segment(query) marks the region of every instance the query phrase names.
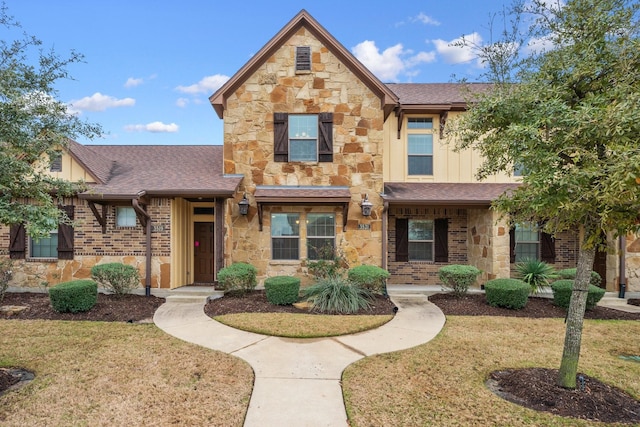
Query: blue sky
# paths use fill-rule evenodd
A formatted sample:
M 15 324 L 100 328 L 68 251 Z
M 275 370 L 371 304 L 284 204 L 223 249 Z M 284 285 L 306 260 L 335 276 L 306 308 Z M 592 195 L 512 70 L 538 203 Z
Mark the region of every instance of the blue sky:
M 9 13 L 22 24 L 23 30 L 41 39 L 45 48 L 52 48 L 64 58 L 72 48 L 85 55 L 85 63 L 75 64 L 68 69 L 74 80 L 59 81 L 57 99 L 69 104 L 83 119 L 100 124 L 106 133 L 103 138 L 90 141 L 79 139 L 80 143 L 115 144 L 222 144 L 222 123 L 208 101 L 208 97 L 246 62 L 299 11 L 304 8 L 340 42 L 377 75 L 384 82 L 447 82 L 464 77 L 472 81 L 477 80 L 483 69 L 469 51 L 449 45 L 464 34 L 483 44 L 490 40 L 489 23 L 491 15 L 511 3 L 507 0 L 458 0 L 454 2 L 427 0 L 384 2 L 368 0 L 310 2 L 285 0 L 272 1 L 162 0 L 5 0 Z

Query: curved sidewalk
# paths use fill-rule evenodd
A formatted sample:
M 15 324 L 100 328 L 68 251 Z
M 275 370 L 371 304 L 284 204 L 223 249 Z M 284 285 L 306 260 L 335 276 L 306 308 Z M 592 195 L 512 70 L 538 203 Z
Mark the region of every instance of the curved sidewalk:
M 202 303 L 165 303 L 154 314 L 154 323 L 167 333 L 183 340 L 240 357 L 252 366 L 256 376 L 244 427 L 265 427 L 289 425 L 302 426 L 347 426 L 347 419 L 340 382 L 343 369 L 365 356 L 407 349 L 428 342 L 439 333 L 445 322 L 445 316 L 436 306 L 428 301 L 426 295 L 414 294 L 410 295 L 390 295 L 399 309 L 394 319 L 379 328 L 357 334 L 317 339 L 293 339 L 267 336 L 238 330 L 221 324 L 204 315 Z

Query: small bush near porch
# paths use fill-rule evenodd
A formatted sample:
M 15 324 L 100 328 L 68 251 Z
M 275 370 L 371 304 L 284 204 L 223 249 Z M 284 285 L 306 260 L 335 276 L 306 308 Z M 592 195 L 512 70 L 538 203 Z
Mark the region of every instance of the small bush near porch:
M 454 264 L 452 265 L 444 266 L 439 269 L 438 274 L 441 281 L 443 290 L 452 292 L 457 296 L 462 296 L 466 294 L 469 288 L 476 280 L 481 271 L 475 267 L 467 265 L 458 265 Z

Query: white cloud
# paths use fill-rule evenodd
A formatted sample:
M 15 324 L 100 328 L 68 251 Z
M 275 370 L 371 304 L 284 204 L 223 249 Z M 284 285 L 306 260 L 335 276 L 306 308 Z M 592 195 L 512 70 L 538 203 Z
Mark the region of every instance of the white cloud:
M 189 99 L 180 97 L 176 101 L 176 106 L 183 108 L 187 106 L 189 102 Z
M 397 82 L 399 73 L 414 74 L 409 69 L 423 62 L 432 62 L 435 58 L 434 52 L 421 52 L 406 59 L 402 57 L 413 54 L 411 50 L 405 50 L 402 44 L 397 44 L 380 52 L 374 41 L 367 40 L 352 48 L 352 51 L 356 57 L 360 61 L 379 78 L 384 81 L 391 82 Z
M 546 37 L 538 38 L 533 38 L 528 41 L 524 49 L 525 54 L 538 54 L 549 51 L 555 49 L 555 45 L 551 39 L 551 35 Z
M 202 79 L 197 83 L 189 86 L 179 86 L 175 88 L 177 90 L 181 92 L 190 94 L 207 93 L 215 92 L 218 89 L 230 78 L 226 75 L 216 74 L 217 75 L 207 76 Z
M 422 12 L 421 12 L 415 17 L 411 18 L 412 23 L 413 22 L 420 22 L 424 24 L 429 25 L 439 26 L 440 22 Z
M 144 81 L 142 78 L 137 78 L 129 77 L 123 86 L 127 88 L 134 87 L 141 85 Z
M 173 123 L 169 124 L 165 124 L 159 121 L 155 121 L 147 124 L 141 124 L 129 125 L 125 126 L 125 130 L 129 132 L 140 132 L 163 133 L 173 133 L 178 132 L 179 128 L 177 124 Z
M 135 105 L 135 99 L 129 98 L 118 99 L 114 97 L 106 95 L 97 92 L 89 97 L 85 97 L 78 100 L 73 100 L 69 102 L 69 112 L 78 113 L 85 111 L 93 111 L 95 112 L 104 111 L 109 108 L 126 107 Z
M 479 66 L 480 64 L 478 57 L 474 52 L 473 46 L 482 46 L 482 37 L 476 32 L 448 41 L 438 39 L 432 40 L 437 52 L 444 60 L 447 64 L 456 64 L 467 63 L 475 60 Z M 464 40 L 467 44 L 463 44 Z M 468 46 L 469 42 L 472 46 Z

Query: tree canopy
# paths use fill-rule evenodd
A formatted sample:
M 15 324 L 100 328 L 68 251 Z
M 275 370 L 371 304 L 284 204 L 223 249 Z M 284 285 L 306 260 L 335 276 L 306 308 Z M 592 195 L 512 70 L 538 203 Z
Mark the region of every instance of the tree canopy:
M 494 83 L 493 90 L 473 99 L 470 109 L 455 126 L 454 135 L 458 149 L 475 148 L 484 158 L 477 175 L 481 179 L 499 172 L 513 173 L 516 167 L 523 172 L 522 184 L 518 189 L 499 198 L 492 206 L 510 217 L 513 222 L 532 222 L 544 225 L 545 231 L 552 234 L 567 230 L 582 231 L 574 296 L 567 323 L 566 354 L 568 340 L 579 346 L 589 274 L 596 249 L 605 249 L 607 231 L 622 235 L 639 230 L 640 196 L 640 47 L 638 36 L 638 2 L 626 0 L 569 0 L 565 3 L 533 0 L 515 3 L 513 22 L 530 24 L 526 33 L 505 32 L 502 42 L 479 49 L 479 54 L 488 64 L 488 80 Z M 560 373 L 569 378 L 573 372 L 573 383 L 560 379 L 559 384 L 575 388 L 575 372 L 572 368 Z M 577 365 L 577 355 L 573 354 L 571 363 Z M 528 41 L 529 45 L 520 44 L 514 50 L 514 44 Z
M 99 135 L 101 131 L 99 126 L 85 122 L 69 112 L 66 104 L 56 99 L 58 94 L 55 85 L 60 79 L 69 79 L 68 65 L 82 61 L 83 56 L 73 51 L 66 58 L 62 58 L 53 50 L 45 51 L 39 38 L 20 31 L 20 24 L 10 15 L 4 2 L 0 8 L 0 99 L 0 223 L 9 225 L 24 222 L 30 236 L 43 236 L 48 234 L 57 222 L 68 220 L 57 207 L 60 197 L 73 194 L 76 189 L 71 183 L 52 178 L 48 173 L 48 162 L 58 156 L 60 150 L 67 146 L 68 139 L 81 135 L 91 138 Z

